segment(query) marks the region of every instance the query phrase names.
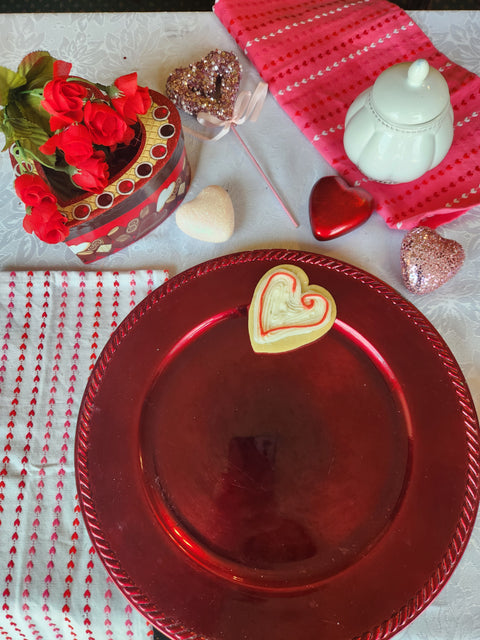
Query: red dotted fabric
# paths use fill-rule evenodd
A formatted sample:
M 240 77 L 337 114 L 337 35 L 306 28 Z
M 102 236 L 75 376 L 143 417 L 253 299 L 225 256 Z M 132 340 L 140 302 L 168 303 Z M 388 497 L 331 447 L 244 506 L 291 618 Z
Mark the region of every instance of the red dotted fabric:
M 107 339 L 123 318 L 148 292 L 166 280 L 165 271 L 100 272 L 30 272 L 0 273 L 0 524 L 0 639 L 5 640 L 84 640 L 145 639 L 153 633 L 142 616 L 131 606 L 111 580 L 95 552 L 82 519 L 75 483 L 74 448 L 77 413 L 88 377 Z
M 480 78 L 454 63 L 436 49 L 424 33 L 402 9 L 384 0 L 355 0 L 348 2 L 337 0 L 217 0 L 213 10 L 255 66 L 280 105 L 334 169 L 351 184 L 360 184 L 374 196 L 377 210 L 391 227 L 409 229 L 421 224 L 436 227 L 457 217 L 480 202 Z M 442 163 L 415 181 L 399 185 L 386 185 L 367 180 L 348 159 L 343 148 L 344 121 L 348 108 L 357 95 L 372 85 L 379 74 L 391 65 L 424 57 L 443 74 L 449 86 L 454 114 L 454 143 Z

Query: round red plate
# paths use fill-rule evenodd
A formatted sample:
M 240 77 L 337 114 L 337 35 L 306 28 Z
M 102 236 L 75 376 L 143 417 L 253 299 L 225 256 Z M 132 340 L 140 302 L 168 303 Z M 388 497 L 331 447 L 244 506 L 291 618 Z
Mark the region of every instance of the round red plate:
M 85 520 L 100 557 L 123 593 L 155 626 L 173 638 L 239 640 L 317 640 L 388 639 L 424 609 L 444 585 L 465 549 L 474 522 L 479 498 L 479 427 L 472 401 L 460 369 L 439 334 L 414 307 L 383 282 L 349 265 L 317 254 L 277 250 L 247 252 L 216 259 L 174 277 L 141 302 L 115 332 L 97 362 L 86 389 L 79 416 L 76 447 L 77 478 Z M 336 300 L 338 314 L 334 327 L 317 342 L 285 354 L 255 354 L 250 345 L 247 323 L 248 306 L 259 278 L 274 265 L 287 263 L 302 266 L 312 283 L 326 287 Z

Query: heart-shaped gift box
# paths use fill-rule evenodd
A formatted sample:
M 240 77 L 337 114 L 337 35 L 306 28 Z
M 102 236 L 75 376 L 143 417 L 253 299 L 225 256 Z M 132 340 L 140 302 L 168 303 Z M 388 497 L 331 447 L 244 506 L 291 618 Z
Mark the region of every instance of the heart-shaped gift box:
M 37 164 L 34 168 L 50 185 L 57 196 L 60 209 L 67 219 L 68 235 L 65 241 L 72 251 L 86 264 L 114 253 L 141 238 L 165 220 L 182 202 L 189 188 L 191 173 L 185 150 L 180 117 L 175 106 L 169 99 L 157 92 L 150 90 L 152 103 L 147 113 L 139 116 L 135 137 L 116 159 L 116 171 L 102 193 L 88 193 L 59 182 L 56 172 L 49 171 Z M 11 158 L 15 174 L 19 173 L 18 167 L 19 161 L 11 151 Z
M 117 77 L 110 85 L 99 84 L 71 74 L 72 64 L 52 57 L 47 51 L 34 51 L 24 57 L 15 72 L 0 66 L 0 83 L 2 90 L 0 128 L 5 137 L 5 147 L 9 152 L 15 176 L 14 184 L 15 192 L 25 207 L 23 229 L 49 245 L 64 241 L 85 264 L 111 254 L 140 238 L 166 219 L 183 199 L 190 183 L 190 170 L 185 151 L 180 117 L 174 104 L 165 96 L 137 84 L 137 72 Z

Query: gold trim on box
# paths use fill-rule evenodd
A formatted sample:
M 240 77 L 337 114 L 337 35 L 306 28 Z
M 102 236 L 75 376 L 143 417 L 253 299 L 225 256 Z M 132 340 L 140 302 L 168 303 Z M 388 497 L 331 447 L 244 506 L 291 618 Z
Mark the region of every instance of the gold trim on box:
M 165 159 L 169 157 L 172 151 L 168 147 L 171 140 L 176 144 L 178 139 L 177 126 L 170 122 L 171 111 L 167 105 L 155 103 L 155 92 L 152 96 L 152 103 L 145 115 L 139 115 L 139 121 L 144 131 L 144 137 L 141 150 L 128 169 L 120 173 L 116 179 L 107 185 L 101 194 L 87 194 L 80 200 L 61 206 L 62 211 L 70 222 L 82 222 L 89 219 L 91 215 L 99 210 L 108 210 L 116 204 L 115 200 L 119 197 L 127 197 L 130 193 L 121 193 L 118 189 L 118 185 L 122 182 L 130 180 L 135 186 L 137 181 L 143 178 L 136 173 L 137 166 L 149 162 L 152 166 L 152 173 L 144 178 L 149 178 L 153 174 L 155 165 L 161 158 L 153 158 L 150 152 L 153 147 L 163 144 L 166 148 Z M 165 137 L 160 134 L 161 127 L 171 123 L 175 130 L 171 136 Z M 99 197 L 107 193 L 111 195 L 112 199 L 109 205 L 104 207 L 98 204 Z M 81 217 L 75 216 L 73 212 L 78 206 L 86 206 L 89 210 L 87 215 Z M 164 107 L 167 112 L 163 119 L 156 119 L 153 114 L 155 110 Z

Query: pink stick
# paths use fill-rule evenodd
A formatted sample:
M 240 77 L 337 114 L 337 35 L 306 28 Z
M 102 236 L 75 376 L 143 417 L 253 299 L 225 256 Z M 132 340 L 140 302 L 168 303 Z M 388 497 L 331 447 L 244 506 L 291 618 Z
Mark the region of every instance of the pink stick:
M 283 202 L 272 184 L 268 178 L 265 174 L 256 160 L 239 134 L 235 125 L 232 125 L 231 129 L 245 150 L 257 169 L 264 180 L 273 193 L 280 204 L 296 228 L 297 227 L 300 226 L 291 213 L 287 208 Z

